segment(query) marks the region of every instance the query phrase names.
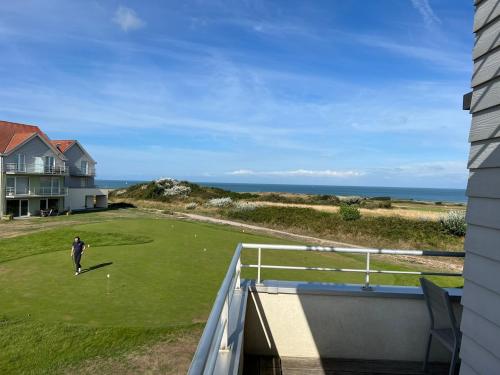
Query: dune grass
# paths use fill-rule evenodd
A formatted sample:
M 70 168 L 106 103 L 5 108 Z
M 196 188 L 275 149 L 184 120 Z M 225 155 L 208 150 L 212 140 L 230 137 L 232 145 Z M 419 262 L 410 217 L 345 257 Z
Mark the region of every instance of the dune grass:
M 362 216 L 360 220 L 346 221 L 337 213 L 324 212 L 308 208 L 263 206 L 252 210 L 220 210 L 221 215 L 230 219 L 259 224 L 275 228 L 295 231 L 326 238 L 368 246 L 423 249 L 463 250 L 463 238 L 451 235 L 445 231 L 440 222 L 427 220 L 415 220 L 394 216 Z
M 91 359 L 103 359 L 121 355 L 141 346 L 164 340 L 175 341 L 176 337 L 189 330 L 198 330 L 206 319 L 235 248 L 237 242 L 284 243 L 281 239 L 253 235 L 225 227 L 165 219 L 127 219 L 111 220 L 59 228 L 0 241 L 0 299 L 2 303 L 0 317 L 0 373 L 29 374 L 63 373 Z M 290 252 L 286 254 L 271 251 L 263 253 L 263 262 L 269 264 L 316 265 L 326 267 L 363 268 L 364 258 L 347 255 Z M 354 282 L 362 283 L 362 274 L 351 274 L 265 270 L 262 275 L 266 279 Z M 91 246 L 83 257 L 83 266 L 94 268 L 75 277 L 70 252 L 72 237 L 78 234 Z M 375 283 L 417 285 L 417 277 L 385 275 L 372 277 Z M 383 268 L 411 269 L 374 259 L 373 266 Z M 435 278 L 442 285 L 461 285 L 461 279 Z M 243 253 L 243 262 L 255 262 L 256 252 L 250 250 Z M 245 277 L 255 278 L 255 270 L 245 270 Z

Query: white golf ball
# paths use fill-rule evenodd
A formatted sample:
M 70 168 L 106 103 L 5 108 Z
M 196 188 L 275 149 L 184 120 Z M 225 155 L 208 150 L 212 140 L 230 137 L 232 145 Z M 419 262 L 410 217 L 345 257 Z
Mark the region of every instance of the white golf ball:
M 110 274 L 107 274 L 107 278 L 110 278 Z

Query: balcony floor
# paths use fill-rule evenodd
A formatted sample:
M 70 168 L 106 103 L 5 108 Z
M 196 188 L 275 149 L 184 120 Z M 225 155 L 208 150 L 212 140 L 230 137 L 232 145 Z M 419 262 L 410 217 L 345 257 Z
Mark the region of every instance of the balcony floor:
M 244 359 L 244 369 L 243 374 L 247 375 L 338 375 L 352 375 L 356 374 L 375 375 L 393 375 L 397 374 L 406 375 L 424 375 L 421 362 L 382 361 L 374 360 L 323 359 L 287 357 L 283 358 L 260 356 L 250 356 L 246 355 Z M 428 374 L 443 375 L 448 374 L 450 364 L 434 363 L 429 366 Z

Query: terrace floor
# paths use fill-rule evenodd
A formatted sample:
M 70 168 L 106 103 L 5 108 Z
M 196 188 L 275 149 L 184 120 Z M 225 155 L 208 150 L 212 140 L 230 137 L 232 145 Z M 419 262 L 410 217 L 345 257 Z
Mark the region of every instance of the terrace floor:
M 356 374 L 371 375 L 393 375 L 397 374 L 406 375 L 423 375 L 422 362 L 381 361 L 375 360 L 324 359 L 287 357 L 282 358 L 262 356 L 250 356 L 246 355 L 244 359 L 244 375 L 335 375 L 352 375 Z M 431 363 L 427 374 L 440 375 L 448 374 L 449 368 L 449 364 L 443 363 Z

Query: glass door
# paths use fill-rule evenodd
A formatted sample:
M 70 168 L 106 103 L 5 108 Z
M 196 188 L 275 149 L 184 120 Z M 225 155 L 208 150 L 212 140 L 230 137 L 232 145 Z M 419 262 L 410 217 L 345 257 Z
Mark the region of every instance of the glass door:
M 9 215 L 13 215 L 14 217 L 18 217 L 19 215 L 19 210 L 20 204 L 19 200 L 15 199 L 17 200 L 8 199 L 7 201 L 6 208 L 6 213 Z
M 46 156 L 45 159 L 45 173 L 53 173 L 53 172 L 55 168 L 55 158 L 52 156 Z
M 28 216 L 29 210 L 29 203 L 27 199 L 22 199 L 24 200 L 20 200 L 20 216 Z
M 59 195 L 60 193 L 60 181 L 59 177 L 53 177 L 52 180 L 52 195 Z
M 29 178 L 27 177 L 16 177 L 16 185 L 15 189 L 16 194 L 28 194 L 29 192 Z
M 40 210 L 47 210 L 48 208 L 48 199 L 40 199 Z
M 43 157 L 34 157 L 34 164 L 33 169 L 35 173 L 43 173 L 44 171 L 44 161 Z
M 26 172 L 26 165 L 25 158 L 25 154 L 18 154 L 17 161 L 17 171 L 22 172 Z
M 6 195 L 9 196 L 14 196 L 15 194 L 15 177 L 7 177 L 6 184 Z

